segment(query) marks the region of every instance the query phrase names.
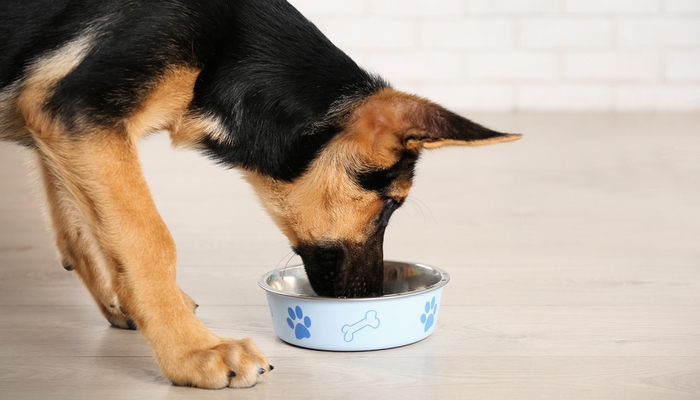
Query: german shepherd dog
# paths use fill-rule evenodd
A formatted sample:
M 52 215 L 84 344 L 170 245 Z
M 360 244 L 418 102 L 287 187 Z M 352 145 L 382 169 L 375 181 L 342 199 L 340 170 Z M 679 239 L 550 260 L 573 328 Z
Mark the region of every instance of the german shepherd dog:
M 501 134 L 476 124 L 422 98 L 396 91 L 385 81 L 360 68 L 285 0 L 5 0 L 0 7 L 0 138 L 26 146 L 37 152 L 56 244 L 64 268 L 78 273 L 105 318 L 115 327 L 139 329 L 151 347 L 163 375 L 175 384 L 206 388 L 251 387 L 274 369 L 250 339 L 236 340 L 215 336 L 194 316 L 195 302 L 180 290 L 175 280 L 176 250 L 171 235 L 157 211 L 144 178 L 138 155 L 138 139 L 158 130 L 168 130 L 174 145 L 198 150 L 225 166 L 239 169 L 254 188 L 263 205 L 303 261 L 313 289 L 321 296 L 364 297 L 382 295 L 383 235 L 391 214 L 406 200 L 420 151 L 450 145 L 479 145 L 516 140 L 520 135 Z

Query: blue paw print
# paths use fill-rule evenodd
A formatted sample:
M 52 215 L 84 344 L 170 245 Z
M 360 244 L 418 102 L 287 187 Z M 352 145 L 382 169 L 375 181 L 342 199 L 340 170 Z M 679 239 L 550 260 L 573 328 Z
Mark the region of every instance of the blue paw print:
M 426 302 L 425 307 L 425 313 L 421 315 L 421 323 L 424 324 L 424 332 L 427 332 L 434 323 L 434 315 L 436 311 L 437 306 L 435 297 L 433 297 L 431 302 Z
M 295 310 L 290 307 L 288 308 L 289 318 L 287 318 L 287 323 L 291 329 L 294 329 L 296 338 L 300 340 L 304 338 L 310 338 L 311 334 L 308 328 L 312 327 L 311 326 L 311 320 L 308 316 L 304 317 L 302 309 L 298 305 Z M 299 322 L 295 321 L 299 320 Z

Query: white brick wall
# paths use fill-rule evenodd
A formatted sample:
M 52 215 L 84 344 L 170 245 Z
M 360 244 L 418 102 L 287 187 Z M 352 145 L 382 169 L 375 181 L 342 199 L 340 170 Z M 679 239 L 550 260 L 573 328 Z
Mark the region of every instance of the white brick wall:
M 395 87 L 423 95 L 460 111 L 511 111 L 544 110 L 644 111 L 667 110 L 700 111 L 700 0 L 289 0 L 337 44 L 363 66 L 386 77 Z

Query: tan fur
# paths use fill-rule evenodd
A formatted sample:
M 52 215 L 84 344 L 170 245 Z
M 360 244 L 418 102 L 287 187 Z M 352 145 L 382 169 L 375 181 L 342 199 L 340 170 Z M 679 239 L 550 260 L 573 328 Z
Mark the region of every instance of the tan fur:
M 352 174 L 375 168 L 388 168 L 396 162 L 403 147 L 397 134 L 410 128 L 396 110 L 396 96 L 404 96 L 389 89 L 372 96 L 354 109 L 348 121 L 348 128 L 332 140 L 311 164 L 307 172 L 292 183 L 282 182 L 248 171 L 244 175 L 256 190 L 263 205 L 276 223 L 289 239 L 291 245 L 295 246 L 302 242 L 315 243 L 338 240 L 362 244 L 367 238 L 371 224 L 383 207 L 383 199 L 376 193 L 364 190 L 355 182 Z M 397 181 L 392 185 L 389 196 L 402 202 L 407 196 L 412 182 Z
M 26 124 L 30 122 L 34 125 L 41 125 L 41 121 L 36 120 L 40 114 L 38 113 L 50 89 L 62 78 L 75 68 L 81 61 L 90 47 L 94 33 L 88 30 L 83 35 L 57 50 L 36 61 L 28 68 L 26 77 L 11 84 L 0 92 L 0 139 L 7 139 L 30 146 L 35 145 L 29 131 L 26 128 Z M 28 118 L 33 118 L 31 122 Z
M 431 141 L 425 141 L 420 145 L 425 149 L 435 149 L 440 148 L 446 146 L 471 146 L 469 147 L 478 146 L 489 145 L 493 144 L 510 142 L 518 140 L 523 136 L 520 134 L 509 134 L 506 136 L 501 136 L 483 140 L 469 141 L 449 140 Z
M 152 200 L 140 167 L 136 141 L 124 132 L 99 132 L 76 139 L 61 132 L 40 132 L 30 128 L 37 139 L 43 160 L 53 179 L 59 181 L 53 185 L 67 187 L 63 196 L 69 197 L 84 224 L 78 228 L 88 230 L 95 239 L 111 274 L 112 287 L 118 299 L 118 304 L 126 310 L 126 317 L 133 319 L 153 349 L 155 357 L 165 376 L 177 384 L 189 384 L 203 387 L 250 386 L 258 382 L 258 368 L 268 368 L 267 360 L 251 345 L 245 346 L 239 342 L 220 338 L 208 331 L 192 312 L 192 304 L 187 304 L 175 280 L 176 253 L 174 243 Z M 79 270 L 88 270 L 80 276 L 93 293 L 109 292 L 108 280 L 91 278 L 90 273 L 98 275 L 96 264 L 87 257 Z M 63 234 L 69 240 L 83 237 L 75 234 Z M 228 372 L 236 370 L 236 378 L 229 380 Z M 73 243 L 67 247 L 80 249 L 80 243 Z M 66 227 L 58 226 L 57 232 L 66 232 Z M 54 225 L 61 225 L 64 221 L 57 219 Z
M 29 128 L 44 134 L 51 134 L 52 130 L 48 128 L 52 123 L 51 119 L 43 111 L 43 106 L 52 88 L 81 62 L 91 45 L 93 34 L 85 33 L 84 35 L 37 61 L 28 69 L 27 78 L 22 81 L 19 87 L 20 93 L 17 99 L 16 108 Z
M 382 207 L 378 194 L 362 190 L 347 173 L 345 168 L 352 165 L 343 160 L 343 153 L 336 153 L 333 149 L 338 144 L 331 144 L 312 164 L 308 172 L 293 183 L 283 182 L 252 172 L 245 172 L 244 176 L 252 184 L 266 209 L 278 226 L 289 239 L 291 245 L 295 246 L 302 242 L 317 243 L 341 239 L 351 242 L 361 243 L 365 239 L 371 219 L 375 217 Z
M 364 162 L 373 167 L 389 167 L 395 163 L 399 152 L 404 149 L 399 136 L 411 130 L 412 124 L 405 116 L 410 114 L 411 102 L 419 98 L 390 89 L 383 90 L 367 98 L 355 108 L 348 121 L 346 133 L 342 140 L 351 144 L 352 150 L 348 149 Z
M 183 67 L 169 71 L 164 75 L 139 108 L 139 110 L 126 121 L 126 131 L 139 138 L 156 131 L 164 129 L 173 132 L 180 126 L 182 117 L 193 96 L 193 88 L 200 71 L 196 69 Z
M 177 147 L 192 148 L 198 148 L 205 134 L 216 140 L 225 141 L 226 134 L 223 125 L 217 118 L 188 111 L 187 107 L 192 100 L 194 85 L 201 70 L 183 67 L 171 70 L 162 78 L 140 107 L 138 112 L 128 119 L 126 130 L 139 138 L 158 130 L 169 130 L 173 145 Z
M 226 131 L 222 123 L 215 116 L 204 115 L 192 112 L 187 112 L 173 128 L 170 132 L 171 139 L 174 146 L 185 148 L 196 149 L 200 146 L 202 137 L 205 133 L 213 139 L 222 142 L 226 142 Z
M 393 109 L 397 92 L 389 89 L 376 94 L 355 107 L 348 120 L 347 129 L 332 140 L 311 164 L 307 172 L 292 183 L 282 182 L 248 171 L 244 175 L 256 190 L 262 203 L 278 226 L 289 239 L 292 246 L 297 246 L 300 242 L 315 243 L 340 240 L 362 244 L 367 238 L 372 221 L 382 209 L 383 203 L 379 195 L 362 189 L 354 180 L 351 174 L 374 168 L 389 167 L 395 163 L 402 147 L 394 133 L 408 128 Z M 391 196 L 401 201 L 407 197 L 411 182 L 396 182 Z
M 172 70 L 157 83 L 136 113 L 118 125 L 109 129 L 94 127 L 83 121 L 77 121 L 78 134 L 67 132 L 63 124 L 45 113 L 42 106 L 54 85 L 77 65 L 89 44 L 89 37 L 84 37 L 34 64 L 25 80 L 20 83 L 13 104 L 3 103 L 3 107 L 14 108 L 24 122 L 26 135 L 30 135 L 39 155 L 57 245 L 63 262 L 78 273 L 107 319 L 115 325 L 125 327 L 133 320 L 150 344 L 163 374 L 174 383 L 209 388 L 248 387 L 265 378 L 259 371 L 269 369 L 269 363 L 251 341 L 220 338 L 209 331 L 193 314 L 194 302 L 180 290 L 175 279 L 176 253 L 174 241 L 157 211 L 142 173 L 137 148 L 137 139 L 155 129 L 176 129 L 181 125 L 184 111 L 191 98 L 191 90 L 198 72 L 190 69 Z M 234 379 L 229 377 L 230 370 L 236 372 Z
M 45 158 L 40 161 L 42 177 L 47 195 L 48 205 L 52 223 L 56 237 L 55 242 L 61 256 L 63 266 L 67 269 L 76 271 L 79 276 L 95 300 L 100 310 L 107 320 L 114 325 L 124 328 L 128 327 L 126 318 L 120 310 L 120 305 L 112 284 L 114 277 L 107 264 L 91 231 L 84 220 L 79 210 L 59 178 L 52 172 L 49 161 Z
M 0 91 L 0 139 L 13 141 L 28 146 L 32 146 L 33 144 L 31 137 L 25 128 L 24 120 L 17 110 L 17 103 L 20 91 L 17 82 Z
M 420 128 L 416 119 L 425 107 L 436 107 L 433 103 L 419 97 L 389 89 L 384 89 L 351 106 L 347 113 L 345 130 L 335 137 L 323 150 L 311 164 L 307 172 L 292 183 L 278 181 L 250 171 L 245 172 L 245 177 L 255 189 L 262 203 L 278 226 L 289 239 L 292 246 L 297 246 L 300 242 L 320 243 L 340 240 L 353 243 L 364 243 L 372 232 L 369 228 L 384 206 L 384 199 L 378 193 L 363 190 L 355 181 L 352 175 L 374 169 L 389 168 L 397 162 L 402 153 L 453 145 L 475 146 L 517 140 L 521 135 L 511 135 L 476 141 L 442 140 L 407 140 L 410 134 Z M 412 184 L 409 179 L 394 181 L 384 195 L 402 203 L 407 197 Z
M 91 35 L 86 34 L 57 51 L 37 61 L 30 68 L 26 78 L 14 85 L 14 94 L 5 105 L 11 111 L 1 116 L 9 119 L 11 124 L 22 127 L 21 130 L 15 130 L 15 134 L 24 136 L 23 140 L 39 148 L 41 172 L 47 196 L 49 212 L 56 237 L 56 245 L 65 266 L 76 271 L 94 298 L 103 315 L 115 325 L 126 327 L 126 322 L 114 289 L 115 274 L 109 270 L 93 234 L 89 228 L 85 213 L 81 211 L 81 202 L 86 203 L 81 187 L 73 183 L 74 179 L 64 179 L 73 175 L 71 165 L 64 157 L 65 149 L 49 151 L 41 151 L 41 147 L 52 141 L 51 119 L 43 113 L 42 106 L 52 87 L 78 65 L 90 45 Z

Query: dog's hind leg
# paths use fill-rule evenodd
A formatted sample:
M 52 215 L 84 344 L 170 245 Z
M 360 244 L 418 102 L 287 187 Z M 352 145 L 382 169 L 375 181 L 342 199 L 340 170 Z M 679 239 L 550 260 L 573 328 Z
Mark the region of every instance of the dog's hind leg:
M 60 255 L 62 266 L 69 271 L 76 271 L 89 290 L 103 314 L 110 320 L 107 309 L 113 304 L 117 307 L 116 296 L 112 288 L 112 277 L 108 272 L 104 260 L 100 260 L 100 256 L 97 245 L 91 235 L 86 223 L 81 216 L 76 203 L 71 197 L 60 177 L 60 173 L 52 171 L 49 160 L 45 157 L 41 157 L 41 174 L 46 194 L 53 229 L 55 233 L 55 243 Z
M 40 168 L 47 199 L 50 217 L 55 235 L 55 243 L 59 253 L 63 267 L 67 270 L 76 272 L 89 291 L 103 315 L 113 326 L 128 329 L 136 329 L 136 324 L 129 316 L 126 308 L 119 298 L 115 289 L 115 283 L 119 282 L 119 275 L 110 267 L 101 250 L 98 242 L 78 206 L 78 202 L 68 189 L 69 185 L 61 179 L 62 174 L 53 166 L 49 157 L 42 155 L 40 150 Z M 187 294 L 181 291 L 183 299 L 188 307 L 194 312 L 196 304 Z
M 76 272 L 94 299 L 98 307 L 107 320 L 115 327 L 135 329 L 136 325 L 126 314 L 125 309 L 121 304 L 113 285 L 118 279 L 117 275 L 110 269 L 88 224 L 80 210 L 77 202 L 68 189 L 68 185 L 61 178 L 62 174 L 53 166 L 49 157 L 40 155 L 41 171 L 53 229 L 55 233 L 55 243 L 60 255 L 62 265 L 67 270 Z

